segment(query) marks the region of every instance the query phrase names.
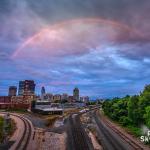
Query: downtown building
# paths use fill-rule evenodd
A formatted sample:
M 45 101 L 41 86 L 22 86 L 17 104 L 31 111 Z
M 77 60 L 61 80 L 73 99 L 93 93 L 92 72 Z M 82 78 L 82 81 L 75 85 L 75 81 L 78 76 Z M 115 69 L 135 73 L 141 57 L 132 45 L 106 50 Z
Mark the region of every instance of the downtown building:
M 19 87 L 18 94 L 19 96 L 26 95 L 34 95 L 35 91 L 35 84 L 33 80 L 26 80 L 22 81 L 19 81 Z
M 15 86 L 11 86 L 9 87 L 8 96 L 16 96 L 17 94 L 17 87 Z
M 40 96 L 39 100 L 44 101 L 54 102 L 53 101 L 53 94 L 51 93 L 45 93 L 41 98 Z
M 58 103 L 56 102 L 60 103 L 61 101 L 61 94 L 56 94 L 54 95 L 53 96 L 53 102 L 55 102 Z
M 82 96 L 84 97 L 80 97 L 80 101 L 84 103 L 89 103 L 90 99 L 88 96 Z
M 45 96 L 46 92 L 45 87 L 42 87 L 41 90 L 41 99 L 45 99 Z
M 26 80 L 22 81 L 19 81 L 19 83 L 18 96 L 13 96 L 11 97 L 11 101 L 12 105 L 17 106 L 21 106 L 21 107 L 26 109 L 30 107 L 31 103 L 35 98 L 35 93 L 34 95 L 35 91 L 35 84 L 33 80 Z
M 79 101 L 80 100 L 79 95 L 79 89 L 77 88 L 76 87 L 73 91 L 73 98 L 75 101 Z
M 13 86 L 10 86 L 9 88 L 8 95 L 10 96 L 0 96 L 0 109 L 7 109 L 11 108 L 16 109 L 27 109 L 31 107 L 31 101 L 33 101 L 34 100 L 36 96 L 34 95 L 35 91 L 35 84 L 33 80 L 24 80 L 26 81 L 20 81 L 19 84 L 18 96 L 17 93 L 17 87 Z
M 61 97 L 61 101 L 68 101 L 68 94 L 67 93 L 63 93 Z

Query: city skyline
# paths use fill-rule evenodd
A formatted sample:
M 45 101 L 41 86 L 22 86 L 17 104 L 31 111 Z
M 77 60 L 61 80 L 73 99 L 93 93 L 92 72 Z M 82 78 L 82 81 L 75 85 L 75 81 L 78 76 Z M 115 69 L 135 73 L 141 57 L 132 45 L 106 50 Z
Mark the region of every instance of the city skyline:
M 94 98 L 103 98 L 129 95 L 133 95 L 138 93 L 142 90 L 144 85 L 150 83 L 150 73 L 149 69 L 150 63 L 150 33 L 149 29 L 150 17 L 149 19 L 150 2 L 145 0 L 137 2 L 137 0 L 116 0 L 112 2 L 111 0 L 98 0 L 81 2 L 80 0 L 62 0 L 58 5 L 56 1 L 52 0 L 37 1 L 31 0 L 17 0 L 13 1 L 7 0 L 2 0 L 0 3 L 1 8 L 0 11 L 0 32 L 1 30 L 0 39 L 0 95 L 7 95 L 9 86 L 18 86 L 18 81 L 23 80 L 34 80 L 36 84 L 36 93 L 40 94 L 42 85 L 43 86 L 52 93 L 67 93 L 71 94 L 74 87 L 78 87 L 83 95 L 87 95 Z
M 18 81 L 18 86 L 10 86 L 8 87 L 8 91 L 6 92 L 9 92 L 5 95 L 0 95 L 1 96 L 16 96 L 31 95 L 29 96 L 33 95 L 38 96 L 42 98 L 46 95 L 48 94 L 57 95 L 63 95 L 61 96 L 68 94 L 66 95 L 74 97 L 75 101 L 76 99 L 78 102 L 81 97 L 79 96 L 85 97 L 89 97 L 86 95 L 80 95 L 79 92 L 80 94 L 78 87 L 74 87 L 74 89 L 72 89 L 72 93 L 70 94 L 71 93 L 67 93 L 67 91 L 64 93 L 63 94 L 60 90 L 59 93 L 53 93 L 49 91 L 47 91 L 43 85 L 41 88 L 40 94 L 39 92 L 38 94 L 35 90 L 36 86 L 36 82 L 35 84 L 34 80 L 20 80 L 22 81 Z

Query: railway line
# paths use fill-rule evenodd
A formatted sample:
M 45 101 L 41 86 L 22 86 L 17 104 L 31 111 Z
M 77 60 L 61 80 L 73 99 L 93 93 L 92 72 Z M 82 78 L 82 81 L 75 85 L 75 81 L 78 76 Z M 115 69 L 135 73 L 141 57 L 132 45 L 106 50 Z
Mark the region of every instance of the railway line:
M 30 140 L 31 133 L 32 131 L 30 122 L 25 118 L 22 116 L 17 114 L 11 113 L 10 114 L 10 115 L 18 118 L 23 122 L 24 130 L 23 128 L 23 133 L 21 137 L 18 141 L 14 141 L 16 142 L 10 147 L 10 150 L 27 150 L 28 145 Z M 3 113 L 0 114 L 7 114 L 3 112 Z
M 31 126 L 29 122 L 23 117 L 21 116 L 16 116 L 18 117 L 23 121 L 24 125 L 24 131 L 22 136 L 18 144 L 15 149 L 18 150 L 26 150 L 30 139 L 31 131 Z
M 69 135 L 69 140 L 72 140 L 71 148 L 69 149 L 74 150 L 92 150 L 94 149 L 92 144 L 90 140 L 83 127 L 82 126 L 80 119 L 80 115 L 82 114 L 79 114 L 75 115 L 71 115 L 69 116 L 70 130 L 71 133 L 69 134 L 70 136 Z
M 99 131 L 99 135 L 101 138 L 102 145 L 104 149 L 105 150 L 111 150 L 109 149 L 114 150 L 146 150 L 146 149 L 142 147 L 142 146 L 135 142 L 117 129 L 116 128 L 116 127 L 112 125 L 109 121 L 106 120 L 101 117 L 98 111 L 94 111 L 93 115 L 97 125 L 98 125 Z

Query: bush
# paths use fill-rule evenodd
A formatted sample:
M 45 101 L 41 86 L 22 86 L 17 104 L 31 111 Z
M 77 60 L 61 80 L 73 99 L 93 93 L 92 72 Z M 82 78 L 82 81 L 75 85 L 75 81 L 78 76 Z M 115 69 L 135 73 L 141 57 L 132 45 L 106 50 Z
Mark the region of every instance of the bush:
M 130 125 L 126 127 L 128 128 L 128 130 L 138 137 L 141 136 L 142 133 L 140 128 Z
M 128 117 L 124 116 L 122 116 L 119 121 L 123 126 L 128 126 L 132 124 L 132 122 Z

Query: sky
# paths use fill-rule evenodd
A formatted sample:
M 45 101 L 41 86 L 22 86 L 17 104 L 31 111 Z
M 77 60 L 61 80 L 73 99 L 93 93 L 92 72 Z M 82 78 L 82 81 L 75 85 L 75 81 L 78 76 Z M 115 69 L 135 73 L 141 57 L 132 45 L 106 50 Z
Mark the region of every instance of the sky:
M 36 93 L 39 94 L 42 86 L 46 87 L 46 92 L 53 93 L 65 93 L 72 94 L 73 87 L 78 87 L 82 96 L 87 95 L 93 98 L 121 97 L 128 94 L 131 95 L 137 94 L 142 90 L 145 85 L 150 83 L 150 27 L 149 29 L 150 19 L 149 15 L 150 11 L 150 0 L 63 0 L 0 0 L 0 95 L 7 95 L 9 86 L 14 85 L 18 86 L 18 81 L 27 79 L 36 81 Z

